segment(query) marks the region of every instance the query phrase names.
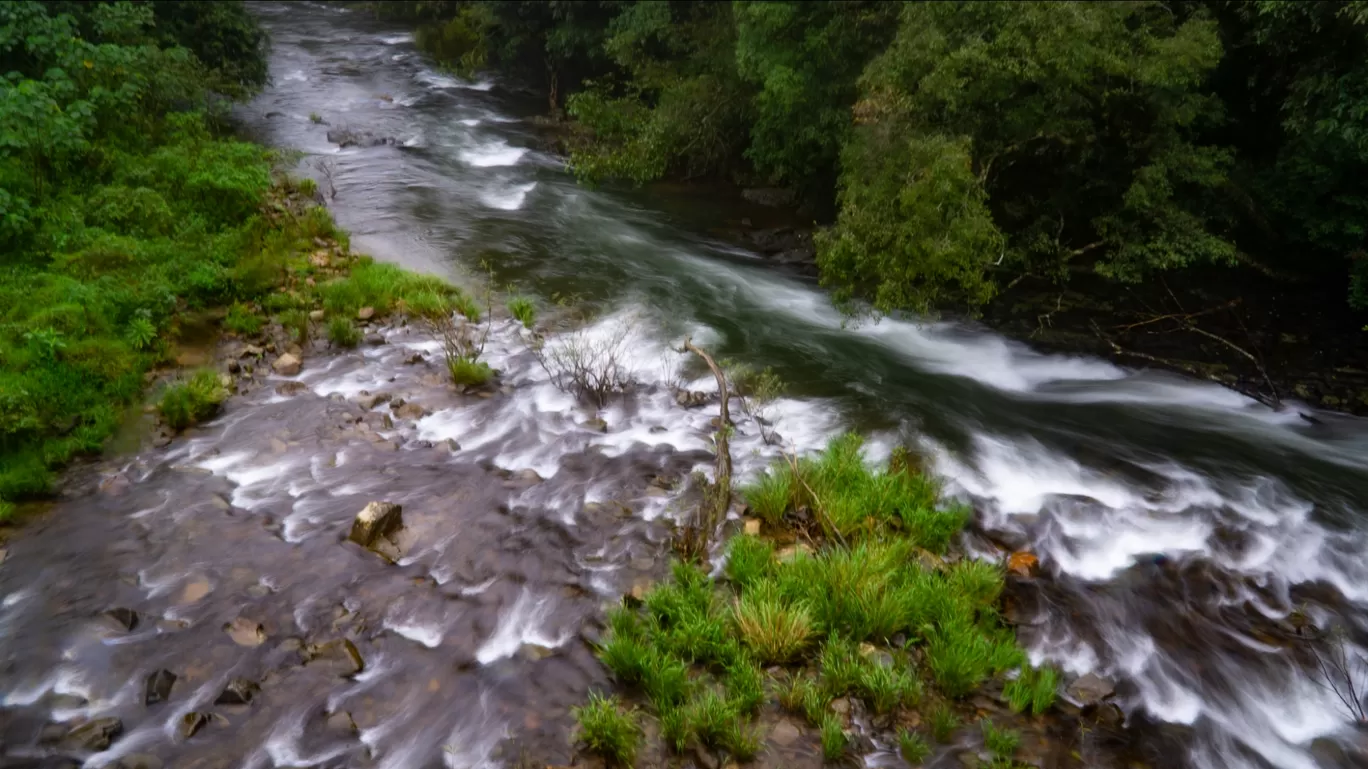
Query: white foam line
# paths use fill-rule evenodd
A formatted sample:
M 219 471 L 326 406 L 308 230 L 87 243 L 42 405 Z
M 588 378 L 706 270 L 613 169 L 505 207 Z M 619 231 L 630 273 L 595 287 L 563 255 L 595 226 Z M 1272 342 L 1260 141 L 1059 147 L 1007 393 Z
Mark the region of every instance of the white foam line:
M 553 605 L 550 598 L 534 598 L 528 589 L 524 588 L 512 607 L 506 610 L 493 634 L 476 652 L 476 659 L 481 664 L 487 664 L 513 656 L 525 644 L 532 644 L 549 648 L 557 648 L 569 640 L 570 634 L 566 633 L 553 637 L 546 633 L 544 626 Z

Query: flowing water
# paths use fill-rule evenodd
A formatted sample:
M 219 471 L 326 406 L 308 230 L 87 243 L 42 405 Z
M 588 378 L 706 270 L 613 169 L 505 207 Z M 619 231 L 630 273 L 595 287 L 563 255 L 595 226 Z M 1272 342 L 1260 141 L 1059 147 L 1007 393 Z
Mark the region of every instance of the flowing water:
M 491 321 L 487 354 L 504 384 L 491 398 L 455 394 L 440 384 L 435 341 L 413 328 L 382 328 L 387 344 L 306 358 L 302 394 L 260 389 L 231 401 L 224 417 L 163 449 L 148 450 L 74 486 L 50 516 L 16 535 L 0 574 L 0 766 L 339 767 L 480 767 L 514 763 L 514 745 L 568 761 L 568 708 L 606 679 L 587 647 L 603 605 L 640 580 L 662 575 L 677 480 L 708 463 L 709 410 L 678 407 L 667 384 L 683 370 L 698 391 L 709 381 L 670 350 L 688 335 L 723 356 L 776 369 L 790 387 L 769 413 L 785 446 L 809 452 L 845 428 L 867 433 L 871 460 L 903 441 L 920 445 L 948 487 L 979 511 L 970 548 L 995 540 L 1038 553 L 1047 576 L 1022 594 L 1021 630 L 1035 660 L 1114 678 L 1128 725 L 1153 765 L 1200 769 L 1363 766 L 1362 736 L 1333 692 L 1319 684 L 1288 639 L 1298 621 L 1347 626 L 1351 644 L 1368 633 L 1368 564 L 1362 500 L 1368 499 L 1368 430 L 1360 420 L 1295 407 L 1277 413 L 1214 385 L 1123 369 L 1099 360 L 1042 355 L 976 327 L 895 320 L 848 326 L 811 281 L 782 273 L 745 251 L 698 234 L 708 222 L 740 215 L 721 201 L 704 207 L 576 186 L 524 119 L 536 109 L 489 81 L 466 81 L 433 69 L 403 30 L 320 4 L 260 5 L 275 42 L 272 87 L 241 114 L 249 129 L 271 145 L 300 149 L 358 250 L 462 281 L 482 277 L 598 311 L 591 326 L 550 343 L 616 346 L 642 389 L 596 414 L 552 386 L 511 320 Z M 408 542 L 396 565 L 343 541 L 355 512 L 375 498 L 403 504 Z M 44 723 L 116 716 L 124 732 L 106 748 L 82 752 L 51 745 Z M 734 449 L 742 472 L 753 473 L 777 454 L 745 425 Z M 423 413 L 354 403 L 361 390 L 390 393 L 423 405 Z M 251 705 L 214 704 L 227 683 L 241 677 L 261 686 Z M 146 704 L 146 678 L 160 668 L 178 676 L 166 702 Z M 336 651 L 302 665 L 311 647 L 353 638 L 365 669 Z M 339 149 L 326 134 L 344 128 L 394 141 Z M 112 629 L 99 613 L 121 606 L 139 613 L 133 630 Z M 181 732 L 186 713 L 212 713 L 193 738 Z

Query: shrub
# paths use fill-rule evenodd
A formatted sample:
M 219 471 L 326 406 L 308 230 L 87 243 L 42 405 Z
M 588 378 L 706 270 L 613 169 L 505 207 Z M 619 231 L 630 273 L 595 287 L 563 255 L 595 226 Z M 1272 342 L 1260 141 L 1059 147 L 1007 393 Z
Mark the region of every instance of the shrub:
M 249 307 L 240 303 L 235 303 L 229 309 L 223 323 L 225 328 L 241 336 L 254 336 L 260 331 L 264 321 L 261 316 L 257 314 Z
M 793 604 L 784 599 L 773 582 L 757 583 L 745 592 L 733 608 L 736 626 L 745 645 L 765 664 L 783 664 L 791 661 L 807 647 L 815 631 L 813 620 L 807 609 L 802 604 Z
M 824 759 L 832 762 L 840 760 L 844 755 L 846 751 L 848 740 L 840 718 L 835 713 L 828 713 L 823 718 L 820 730 L 820 739 Z
M 739 587 L 748 589 L 761 579 L 767 577 L 772 571 L 774 564 L 773 546 L 766 540 L 759 537 L 748 535 L 740 535 L 733 538 L 729 544 L 726 571 L 728 578 Z
M 473 387 L 484 385 L 492 379 L 494 372 L 487 363 L 467 356 L 457 356 L 447 360 L 448 371 L 454 384 Z
M 919 766 L 931 755 L 931 747 L 923 737 L 918 733 L 903 729 L 898 734 L 899 753 L 905 762 L 913 766 Z
M 1058 676 L 1053 668 L 1036 668 L 1029 666 L 1022 666 L 1019 675 L 1004 686 L 1004 695 L 1013 711 L 1018 713 L 1028 709 L 1034 714 L 1038 715 L 1049 709 L 1057 696 Z
M 1015 730 L 1004 728 L 1000 729 L 989 719 L 984 719 L 980 722 L 985 746 L 993 755 L 996 760 L 1008 763 L 1014 756 L 1020 741 L 1020 734 Z
M 188 379 L 171 384 L 163 392 L 156 408 L 171 429 L 180 430 L 208 419 L 216 413 L 228 394 L 219 382 L 218 374 L 212 370 L 206 369 L 197 372 Z
M 641 730 L 635 710 L 622 707 L 615 698 L 605 697 L 597 693 L 591 693 L 588 705 L 573 708 L 572 712 L 580 727 L 579 739 L 588 749 L 604 758 L 609 764 L 627 768 L 633 764 L 641 737 Z
M 532 329 L 535 323 L 536 308 L 531 299 L 523 296 L 515 296 L 509 298 L 507 302 L 507 308 L 514 318 L 522 324 L 526 329 Z
M 347 316 L 335 315 L 328 321 L 327 332 L 329 341 L 336 346 L 346 348 L 354 348 L 361 342 L 361 332 Z

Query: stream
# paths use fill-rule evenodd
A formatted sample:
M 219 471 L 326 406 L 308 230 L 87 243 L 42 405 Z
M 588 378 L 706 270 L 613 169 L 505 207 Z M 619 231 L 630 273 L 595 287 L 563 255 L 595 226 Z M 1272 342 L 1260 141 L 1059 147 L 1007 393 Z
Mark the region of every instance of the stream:
M 491 398 L 453 393 L 440 379 L 440 343 L 413 326 L 375 328 L 386 343 L 305 357 L 302 393 L 265 387 L 234 398 L 219 419 L 167 445 L 73 474 L 54 511 L 15 535 L 0 566 L 0 767 L 374 767 L 404 769 L 515 766 L 521 750 L 569 763 L 569 708 L 609 681 L 589 648 L 604 607 L 634 585 L 667 573 L 669 519 L 681 510 L 680 481 L 709 463 L 711 409 L 677 405 L 669 384 L 716 391 L 709 377 L 673 350 L 686 335 L 721 357 L 776 370 L 788 388 L 768 411 L 784 447 L 806 453 L 849 428 L 865 433 L 871 461 L 906 443 L 919 447 L 950 493 L 971 502 L 978 514 L 964 547 L 988 553 L 990 540 L 1037 553 L 1044 574 L 1018 620 L 1033 661 L 1116 681 L 1115 699 L 1154 767 L 1320 769 L 1365 765 L 1365 736 L 1280 630 L 1301 622 L 1345 626 L 1351 655 L 1368 639 L 1368 425 L 1298 403 L 1278 412 L 1214 385 L 1079 357 L 1048 356 L 969 324 L 888 319 L 854 324 L 835 310 L 815 283 L 704 233 L 715 222 L 746 215 L 726 201 L 577 186 L 559 159 L 544 152 L 530 119 L 540 105 L 491 81 L 466 81 L 432 67 L 404 29 L 331 6 L 296 3 L 256 5 L 273 38 L 272 86 L 238 115 L 261 142 L 304 152 L 299 171 L 317 178 L 355 250 L 469 285 L 488 279 L 536 298 L 545 311 L 559 303 L 593 310 L 591 323 L 547 342 L 614 351 L 640 388 L 596 412 L 553 386 L 516 323 L 495 312 L 485 353 L 503 385 Z M 372 499 L 402 504 L 407 540 L 396 565 L 344 541 L 354 515 Z M 117 717 L 121 733 L 78 750 L 53 745 L 54 725 Z M 732 446 L 739 475 L 753 475 L 780 455 L 744 423 Z M 362 392 L 385 392 L 422 408 L 357 405 Z M 221 701 L 238 678 L 257 686 L 249 704 Z M 149 698 L 149 676 L 164 669 L 177 677 L 166 695 Z M 329 130 L 390 140 L 339 148 Z M 136 611 L 137 624 L 113 628 L 104 611 Z

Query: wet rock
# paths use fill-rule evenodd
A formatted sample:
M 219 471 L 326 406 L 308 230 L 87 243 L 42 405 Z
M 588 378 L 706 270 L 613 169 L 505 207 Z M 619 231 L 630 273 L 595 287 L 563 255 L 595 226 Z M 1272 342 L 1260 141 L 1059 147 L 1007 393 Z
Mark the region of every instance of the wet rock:
M 150 674 L 145 681 L 144 701 L 146 705 L 153 705 L 168 700 L 177 676 L 169 671 L 163 669 Z
M 1008 571 L 1024 578 L 1029 578 L 1035 576 L 1038 570 L 1039 560 L 1034 554 L 1026 551 L 1016 551 L 1008 559 L 1007 567 Z
M 388 414 L 382 415 L 381 425 L 384 429 L 388 429 L 392 430 L 394 426 L 393 418 Z
M 418 404 L 410 402 L 406 402 L 394 410 L 395 415 L 401 418 L 416 420 L 423 418 L 429 414 L 428 410 Z
M 414 365 L 425 362 L 425 357 L 420 353 L 416 352 L 404 359 L 403 363 L 406 365 Z
M 162 769 L 164 765 L 161 759 L 153 755 L 144 753 L 132 754 L 123 757 L 114 765 L 114 769 Z
M 239 354 L 239 358 L 254 357 L 260 357 L 264 355 L 264 351 L 260 346 L 248 344 L 242 348 Z
M 311 322 L 320 322 L 324 320 L 326 316 L 325 310 L 320 309 L 310 311 L 308 316 Z
M 375 309 L 372 307 L 366 306 L 368 307 L 363 307 L 358 310 L 356 316 L 359 321 L 370 321 L 375 315 Z
M 366 345 L 371 346 L 380 346 L 386 344 L 386 340 L 383 335 L 376 333 L 366 334 L 363 340 Z
M 529 643 L 524 643 L 519 650 L 519 654 L 525 659 L 531 661 L 540 661 L 555 654 L 555 649 L 537 644 Z
M 208 714 L 197 712 L 188 712 L 182 718 L 180 722 L 179 729 L 183 738 L 188 739 L 192 737 L 208 722 L 209 718 Z
M 254 647 L 259 646 L 267 640 L 267 635 L 264 628 L 259 622 L 243 617 L 239 617 L 231 622 L 224 625 L 224 630 L 236 644 L 246 647 Z
M 289 353 L 287 353 L 277 358 L 272 364 L 272 368 L 275 373 L 282 376 L 294 376 L 299 373 L 302 365 L 298 357 Z
M 544 479 L 534 470 L 530 469 L 524 469 L 516 472 L 511 475 L 510 480 L 522 485 L 534 485 L 543 482 Z
M 595 432 L 604 433 L 608 432 L 608 425 L 606 421 L 600 418 L 595 418 L 586 421 L 581 425 L 585 428 Z
M 892 654 L 873 645 L 868 643 L 862 643 L 859 647 L 859 651 L 863 657 L 874 662 L 881 667 L 892 668 L 894 665 L 894 659 Z
M 306 664 L 326 667 L 335 671 L 337 675 L 347 677 L 364 671 L 364 660 L 354 643 L 348 639 L 340 639 L 319 644 L 309 644 L 302 649 Z
M 382 392 L 373 394 L 363 390 L 354 401 L 364 409 L 372 409 L 381 404 L 388 402 L 392 397 L 389 393 Z
M 282 440 L 278 438 L 270 438 L 270 445 L 272 453 L 277 454 L 284 454 L 288 449 L 288 445 Z
M 448 450 L 454 453 L 460 451 L 461 447 L 459 443 L 454 439 L 447 439 L 446 444 Z
M 92 752 L 104 751 L 123 731 L 123 726 L 120 719 L 112 717 L 93 719 L 70 730 L 62 741 L 65 746 L 73 749 Z
M 394 146 L 400 143 L 394 137 L 378 136 L 369 132 L 346 129 L 330 129 L 326 135 L 328 141 L 337 145 L 341 148 L 357 146 L 361 147 Z
M 305 383 L 298 381 L 281 382 L 276 388 L 277 393 L 284 396 L 293 396 L 310 390 Z
M 1085 707 L 1099 703 L 1115 692 L 1114 683 L 1091 672 L 1073 681 L 1066 689 L 1066 695 L 1080 705 Z
M 675 400 L 677 405 L 684 408 L 695 408 L 705 405 L 711 401 L 712 397 L 709 393 L 694 391 L 680 390 L 675 393 Z
M 760 534 L 761 526 L 761 522 L 759 519 L 751 518 L 745 518 L 743 524 L 743 530 L 745 534 L 750 535 L 757 536 Z
M 783 747 L 793 744 L 801 739 L 802 733 L 798 726 L 786 718 L 776 723 L 770 733 L 769 740 L 776 745 Z
M 139 617 L 138 613 L 130 609 L 119 607 L 104 611 L 101 616 L 103 623 L 113 629 L 125 632 L 130 632 L 136 628 L 139 622 Z
M 328 715 L 325 722 L 326 729 L 335 734 L 343 736 L 352 736 L 358 734 L 359 730 L 350 714 L 345 711 L 338 711 Z
M 249 705 L 259 690 L 259 685 L 249 679 L 241 678 L 234 678 L 226 686 L 216 699 L 214 704 L 223 705 Z
M 832 711 L 840 716 L 849 716 L 851 708 L 851 703 L 848 698 L 842 697 L 833 700 L 830 705 Z
M 718 758 L 704 747 L 698 744 L 694 751 L 694 761 L 698 769 L 719 769 L 721 764 Z
M 387 502 L 372 501 L 355 517 L 348 539 L 366 548 L 372 548 L 380 539 L 389 535 L 402 526 L 402 509 L 400 505 Z
M 101 493 L 111 496 L 119 496 L 126 492 L 131 485 L 130 481 L 126 477 L 120 473 L 109 476 L 103 479 L 99 484 L 98 488 Z
M 668 428 L 664 426 L 660 425 L 656 425 L 649 428 L 649 432 L 653 434 L 660 434 L 668 432 Z

